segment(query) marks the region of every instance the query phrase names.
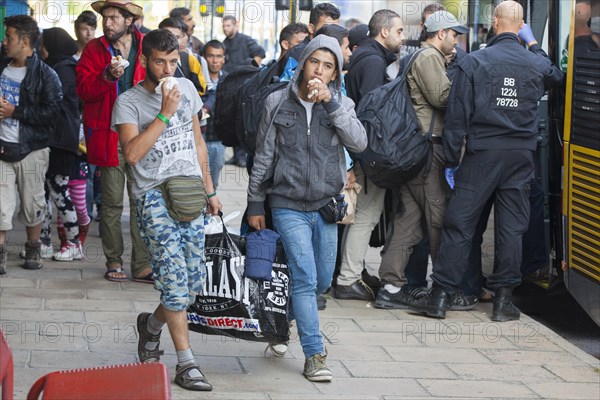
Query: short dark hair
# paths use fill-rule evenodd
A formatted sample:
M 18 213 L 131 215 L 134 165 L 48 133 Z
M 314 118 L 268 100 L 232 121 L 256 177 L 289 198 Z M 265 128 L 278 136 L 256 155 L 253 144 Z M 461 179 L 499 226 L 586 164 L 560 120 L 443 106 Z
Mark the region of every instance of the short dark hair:
M 292 36 L 299 33 L 304 33 L 309 34 L 308 27 L 303 23 L 298 22 L 296 23 L 291 23 L 285 26 L 281 31 L 279 37 L 279 41 L 280 45 L 283 41 L 289 41 Z
M 88 25 L 95 29 L 97 28 L 97 18 L 95 13 L 91 11 L 87 10 L 81 13 L 74 22 L 74 23 L 75 30 L 77 30 L 82 26 L 80 25 L 84 24 Z
M 206 53 L 206 49 L 210 47 L 211 48 L 224 50 L 223 51 L 225 54 L 226 49 L 223 43 L 218 40 L 211 40 L 206 43 L 205 42 L 202 52 L 204 56 Z
M 400 17 L 397 13 L 391 10 L 387 9 L 382 9 L 374 13 L 370 20 L 368 25 L 369 29 L 369 37 L 374 38 L 378 36 L 381 32 L 383 28 L 391 29 L 393 26 L 393 20 Z
M 339 8 L 335 5 L 331 3 L 319 3 L 314 6 L 311 10 L 309 18 L 309 23 L 316 25 L 318 22 L 320 17 L 325 16 L 329 17 L 335 20 L 339 20 L 341 14 Z
M 187 34 L 187 30 L 188 30 L 187 26 L 183 21 L 182 19 L 171 17 L 163 19 L 160 23 L 159 22 L 158 29 L 170 28 L 180 29 L 183 33 Z
M 172 9 L 169 15 L 172 18 L 183 19 L 183 18 L 191 13 L 191 10 L 185 7 L 178 7 Z
M 237 20 L 235 16 L 231 15 L 226 15 L 222 17 L 222 22 L 224 22 L 230 20 L 235 24 L 237 23 Z
M 142 54 L 148 58 L 152 55 L 152 50 L 156 50 L 169 53 L 179 50 L 179 42 L 173 33 L 164 29 L 158 29 L 150 32 L 144 36 L 142 43 Z
M 429 14 L 433 14 L 434 12 L 441 11 L 446 11 L 446 8 L 442 5 L 438 3 L 431 3 L 426 6 L 423 10 L 421 14 L 421 22 L 424 24 L 426 20 L 426 15 Z
M 334 24 L 328 24 L 320 28 L 314 35 L 314 37 L 321 35 L 325 35 L 333 38 L 337 40 L 341 47 L 344 38 L 349 37 L 349 31 L 341 26 Z
M 6 28 L 13 27 L 21 40 L 25 37 L 28 38 L 30 46 L 34 48 L 40 36 L 39 28 L 35 20 L 31 17 L 27 15 L 15 15 L 4 18 L 4 24 Z

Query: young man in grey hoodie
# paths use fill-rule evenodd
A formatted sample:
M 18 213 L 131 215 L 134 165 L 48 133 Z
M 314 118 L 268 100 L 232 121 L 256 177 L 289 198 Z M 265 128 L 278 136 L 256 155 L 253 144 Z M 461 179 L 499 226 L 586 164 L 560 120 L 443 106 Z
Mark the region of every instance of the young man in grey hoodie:
M 291 291 L 290 314 L 295 318 L 302 347 L 306 359 L 303 374 L 310 381 L 332 381 L 332 374 L 326 364 L 326 353 L 320 333 L 316 297 L 330 286 L 335 263 L 337 244 L 337 227 L 335 222 L 327 222 L 319 212 L 336 195 L 343 191 L 346 177 L 346 165 L 343 147 L 353 152 L 361 152 L 366 148 L 367 140 L 365 131 L 355 114 L 353 101 L 340 94 L 343 62 L 342 52 L 336 39 L 322 35 L 313 39 L 304 49 L 292 81 L 285 89 L 272 94 L 267 98 L 257 140 L 257 147 L 248 190 L 248 223 L 256 230 L 265 229 L 264 201 L 268 196 L 275 228 L 281 237 L 288 259 L 291 276 Z M 285 352 L 285 348 L 272 351 L 281 356 Z

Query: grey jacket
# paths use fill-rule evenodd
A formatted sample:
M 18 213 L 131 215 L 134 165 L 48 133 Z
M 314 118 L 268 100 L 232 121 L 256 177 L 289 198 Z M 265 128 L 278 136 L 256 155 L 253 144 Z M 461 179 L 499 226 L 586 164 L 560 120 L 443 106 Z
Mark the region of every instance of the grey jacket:
M 340 94 L 343 58 L 338 42 L 334 39 L 321 34 L 311 41 L 304 50 L 292 81 L 286 88 L 272 94 L 267 98 L 257 138 L 257 146 L 248 191 L 248 215 L 264 215 L 264 201 L 268 193 L 271 208 L 280 207 L 303 211 L 314 211 L 325 205 L 332 197 L 343 190 L 346 178 L 346 166 L 343 145 L 351 152 L 360 153 L 366 148 L 367 140 L 364 128 L 356 116 L 353 101 Z M 321 48 L 329 49 L 335 54 L 338 65 L 337 78 L 328 85 L 333 97 L 329 103 L 314 103 L 311 124 L 307 124 L 306 111 L 298 97 L 298 85 L 301 78 L 301 67 L 312 53 Z M 279 111 L 273 115 L 280 104 Z

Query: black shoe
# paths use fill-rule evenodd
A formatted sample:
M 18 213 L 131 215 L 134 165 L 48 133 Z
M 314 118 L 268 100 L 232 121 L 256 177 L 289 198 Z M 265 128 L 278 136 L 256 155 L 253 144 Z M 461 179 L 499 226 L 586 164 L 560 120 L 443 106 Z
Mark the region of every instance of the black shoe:
M 376 298 L 377 294 L 381 287 L 381 283 L 380 279 L 376 276 L 372 275 L 369 274 L 366 269 L 363 269 L 361 276 L 362 281 L 368 286 L 370 287 L 370 288 Z
M 237 159 L 234 157 L 230 158 L 230 159 L 225 161 L 225 165 L 236 165 L 237 163 Z
M 361 280 L 359 280 L 351 285 L 342 285 L 338 284 L 335 289 L 335 298 L 338 299 L 362 300 L 369 301 L 374 300 L 375 297 L 372 289 Z
M 465 295 L 459 291 L 452 296 L 452 299 L 448 307 L 448 310 L 457 311 L 466 311 L 474 308 L 478 302 L 478 297 L 473 295 Z
M 376 299 L 374 304 L 376 308 L 387 309 L 408 309 L 410 304 L 415 301 L 408 290 L 401 290 L 393 294 L 386 290 L 383 286 L 378 292 Z
M 424 314 L 431 317 L 443 319 L 446 315 L 446 312 L 451 302 L 451 297 L 441 286 L 434 285 L 428 295 L 414 302 L 409 306 L 410 310 L 417 313 Z
M 520 312 L 518 308 L 512 303 L 512 289 L 504 287 L 496 290 L 494 299 L 493 304 L 493 309 L 491 319 L 492 321 L 501 322 L 516 320 L 520 320 Z
M 6 267 L 8 255 L 8 251 L 3 243 L 1 246 L 0 244 L 0 275 L 2 275 L 6 273 Z
M 235 162 L 235 165 L 241 168 L 245 168 L 247 167 L 247 163 L 245 159 L 240 159 Z
M 320 310 L 325 310 L 326 308 L 327 299 L 322 295 L 318 295 L 317 298 L 317 309 Z

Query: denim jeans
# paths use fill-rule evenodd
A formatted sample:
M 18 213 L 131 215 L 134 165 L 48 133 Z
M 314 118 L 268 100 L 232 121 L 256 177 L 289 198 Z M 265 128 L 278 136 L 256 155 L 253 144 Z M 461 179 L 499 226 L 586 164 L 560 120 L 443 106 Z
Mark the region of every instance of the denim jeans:
M 220 141 L 206 141 L 207 150 L 208 154 L 209 166 L 211 173 L 212 182 L 215 189 L 218 187 L 220 173 L 224 165 L 225 147 Z
M 273 208 L 272 212 L 274 227 L 281 237 L 286 254 L 291 277 L 291 287 L 290 302 L 292 314 L 295 318 L 302 348 L 306 358 L 316 354 L 324 353 L 323 339 L 320 333 L 316 297 L 325 291 L 330 286 L 335 265 L 337 246 L 337 225 L 325 222 L 317 211 L 304 212 L 285 208 Z

